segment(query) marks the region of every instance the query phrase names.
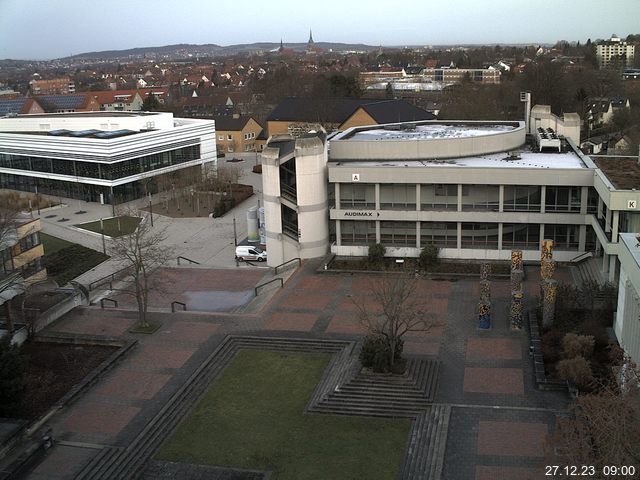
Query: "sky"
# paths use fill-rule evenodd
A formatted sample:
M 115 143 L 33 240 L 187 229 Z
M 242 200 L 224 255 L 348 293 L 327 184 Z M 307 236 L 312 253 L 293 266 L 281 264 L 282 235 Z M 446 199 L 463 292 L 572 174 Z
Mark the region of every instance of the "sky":
M 306 42 L 311 28 L 315 42 L 325 41 L 390 46 L 460 44 L 523 44 L 554 43 L 558 40 L 579 41 L 609 37 L 614 33 L 623 38 L 630 33 L 640 33 L 640 0 L 434 0 L 370 0 L 352 1 L 324 0 L 320 2 L 280 0 L 261 1 L 197 0 L 0 0 L 0 59 L 53 59 L 86 52 L 187 43 L 197 44 L 212 43 L 223 45 L 260 42 Z

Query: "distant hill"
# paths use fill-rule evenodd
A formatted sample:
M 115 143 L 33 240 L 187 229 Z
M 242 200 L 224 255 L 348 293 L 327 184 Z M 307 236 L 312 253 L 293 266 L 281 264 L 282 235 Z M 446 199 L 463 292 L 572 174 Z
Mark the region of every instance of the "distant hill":
M 279 48 L 280 43 L 260 42 L 261 43 L 242 44 L 223 46 L 212 44 L 197 45 L 193 44 L 180 44 L 155 47 L 144 47 L 121 50 L 112 50 L 83 53 L 63 58 L 59 60 L 110 60 L 126 58 L 139 58 L 143 57 L 156 58 L 181 58 L 199 56 L 220 56 L 271 50 Z M 379 47 L 362 44 L 351 44 L 324 42 L 316 42 L 316 46 L 325 50 L 344 51 L 370 51 Z M 299 51 L 304 51 L 308 45 L 304 43 L 285 43 L 284 47 Z

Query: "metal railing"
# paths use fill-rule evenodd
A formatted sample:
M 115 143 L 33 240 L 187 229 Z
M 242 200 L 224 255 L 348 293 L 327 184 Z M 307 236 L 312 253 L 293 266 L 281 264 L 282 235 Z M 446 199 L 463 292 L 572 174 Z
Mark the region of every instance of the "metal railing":
M 254 292 L 255 296 L 258 296 L 258 290 L 263 287 L 272 283 L 275 282 L 279 281 L 280 283 L 280 288 L 284 288 L 283 287 L 284 282 L 283 279 L 278 277 L 259 285 L 258 285 L 254 288 Z
M 593 253 L 590 251 L 586 251 L 569 260 L 570 263 L 578 263 L 584 260 L 593 256 Z
M 126 267 L 124 268 L 90 283 L 87 290 L 91 291 L 97 287 L 108 283 L 110 288 L 113 289 L 112 284 L 115 280 L 125 276 L 130 267 Z
M 118 306 L 118 301 L 110 298 L 105 297 L 105 298 L 100 299 L 100 305 L 103 310 L 105 307 L 105 301 L 112 302 L 112 306 L 113 308 L 117 308 Z
M 297 262 L 299 267 L 301 264 L 301 259 L 298 257 L 296 257 L 281 264 L 277 266 L 276 266 L 274 270 L 275 274 L 278 274 L 280 268 L 285 266 L 294 262 Z
M 176 305 L 180 305 L 181 306 L 183 311 L 187 311 L 187 307 L 185 303 L 177 301 L 173 301 L 171 304 L 171 310 L 174 314 L 176 310 Z
M 200 265 L 200 262 L 195 261 L 183 256 L 178 256 L 177 259 L 177 265 L 180 265 L 180 259 L 185 260 L 192 264 L 196 264 Z

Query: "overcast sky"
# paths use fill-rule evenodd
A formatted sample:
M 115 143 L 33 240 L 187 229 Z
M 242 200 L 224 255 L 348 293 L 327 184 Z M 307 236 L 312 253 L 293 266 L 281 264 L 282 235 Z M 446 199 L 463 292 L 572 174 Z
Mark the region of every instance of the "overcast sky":
M 557 1 L 499 0 L 324 0 L 320 2 L 280 0 L 261 1 L 197 0 L 0 0 L 0 58 L 27 59 L 52 59 L 85 52 L 186 43 L 226 45 L 259 42 L 306 42 L 311 28 L 314 40 L 377 45 L 427 45 L 473 43 L 551 43 L 563 39 L 570 41 L 605 38 L 616 32 L 622 38 L 631 33 L 640 33 L 640 0 L 561 0 Z

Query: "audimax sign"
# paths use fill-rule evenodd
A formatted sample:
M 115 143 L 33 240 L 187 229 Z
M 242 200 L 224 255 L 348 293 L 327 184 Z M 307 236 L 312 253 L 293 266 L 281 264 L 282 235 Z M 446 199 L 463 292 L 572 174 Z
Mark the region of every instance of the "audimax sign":
M 346 211 L 343 213 L 344 217 L 379 217 L 380 213 L 379 212 L 367 211 L 355 210 L 357 211 Z

